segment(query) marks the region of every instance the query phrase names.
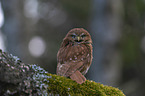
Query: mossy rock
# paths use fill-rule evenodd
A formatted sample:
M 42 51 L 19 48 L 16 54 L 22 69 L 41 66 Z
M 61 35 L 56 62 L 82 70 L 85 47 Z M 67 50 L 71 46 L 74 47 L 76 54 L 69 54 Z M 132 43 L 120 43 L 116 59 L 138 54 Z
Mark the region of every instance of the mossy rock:
M 68 78 L 62 76 L 58 76 L 54 74 L 51 74 L 49 73 L 39 66 L 34 64 L 25 64 L 20 61 L 18 57 L 6 53 L 1 50 L 0 51 L 0 96 L 125 96 L 122 91 L 117 88 L 106 86 L 105 86 L 102 84 L 87 80 L 85 83 L 81 84 L 79 84 L 72 80 Z

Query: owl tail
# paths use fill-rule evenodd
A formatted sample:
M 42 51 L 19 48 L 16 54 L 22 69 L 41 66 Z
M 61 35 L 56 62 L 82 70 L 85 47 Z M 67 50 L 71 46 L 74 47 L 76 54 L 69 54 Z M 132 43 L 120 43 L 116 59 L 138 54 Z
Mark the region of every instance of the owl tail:
M 87 79 L 83 76 L 85 75 L 83 75 L 78 71 L 77 71 L 71 75 L 70 78 L 80 84 L 84 83 L 86 80 Z

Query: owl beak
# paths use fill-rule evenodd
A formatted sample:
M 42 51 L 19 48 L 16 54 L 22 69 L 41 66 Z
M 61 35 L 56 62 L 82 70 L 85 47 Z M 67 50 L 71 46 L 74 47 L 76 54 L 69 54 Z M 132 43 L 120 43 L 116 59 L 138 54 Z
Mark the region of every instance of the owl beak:
M 80 41 L 81 39 L 80 35 L 79 37 L 78 35 L 77 40 Z

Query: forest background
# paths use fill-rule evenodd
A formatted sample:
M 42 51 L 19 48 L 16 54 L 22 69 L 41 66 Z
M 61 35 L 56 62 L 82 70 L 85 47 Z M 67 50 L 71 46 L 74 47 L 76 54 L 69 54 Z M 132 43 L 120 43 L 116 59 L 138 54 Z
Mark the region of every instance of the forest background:
M 145 32 L 144 34 L 145 26 L 145 0 L 131 0 L 133 1 L 125 0 L 76 0 L 78 1 L 70 0 L 1 0 L 0 19 L 0 48 L 7 52 L 19 57 L 25 63 L 39 64 L 43 68 L 49 72 L 54 74 L 56 73 L 57 57 L 56 59 L 57 52 L 63 39 L 69 30 L 73 28 L 80 27 L 88 30 L 92 37 L 93 41 L 93 62 L 86 76 L 88 80 L 93 80 L 100 83 L 116 87 L 122 90 L 128 96 L 145 96 L 145 69 Z

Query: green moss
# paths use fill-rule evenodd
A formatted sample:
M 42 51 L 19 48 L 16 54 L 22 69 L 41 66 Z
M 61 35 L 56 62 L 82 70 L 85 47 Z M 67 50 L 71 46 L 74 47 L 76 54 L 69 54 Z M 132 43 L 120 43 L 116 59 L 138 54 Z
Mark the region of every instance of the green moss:
M 64 76 L 59 76 L 47 73 L 48 76 L 52 76 L 52 78 L 48 78 L 49 83 L 48 84 L 49 88 L 48 86 L 48 93 L 55 94 L 59 94 L 61 96 L 70 96 L 68 95 L 73 96 L 125 96 L 122 91 L 121 91 L 117 88 L 112 87 L 108 86 L 104 86 L 103 84 L 97 83 L 96 82 L 87 80 L 85 83 L 81 84 L 81 85 L 76 83 L 76 82 L 71 80 L 71 79 L 63 77 Z

